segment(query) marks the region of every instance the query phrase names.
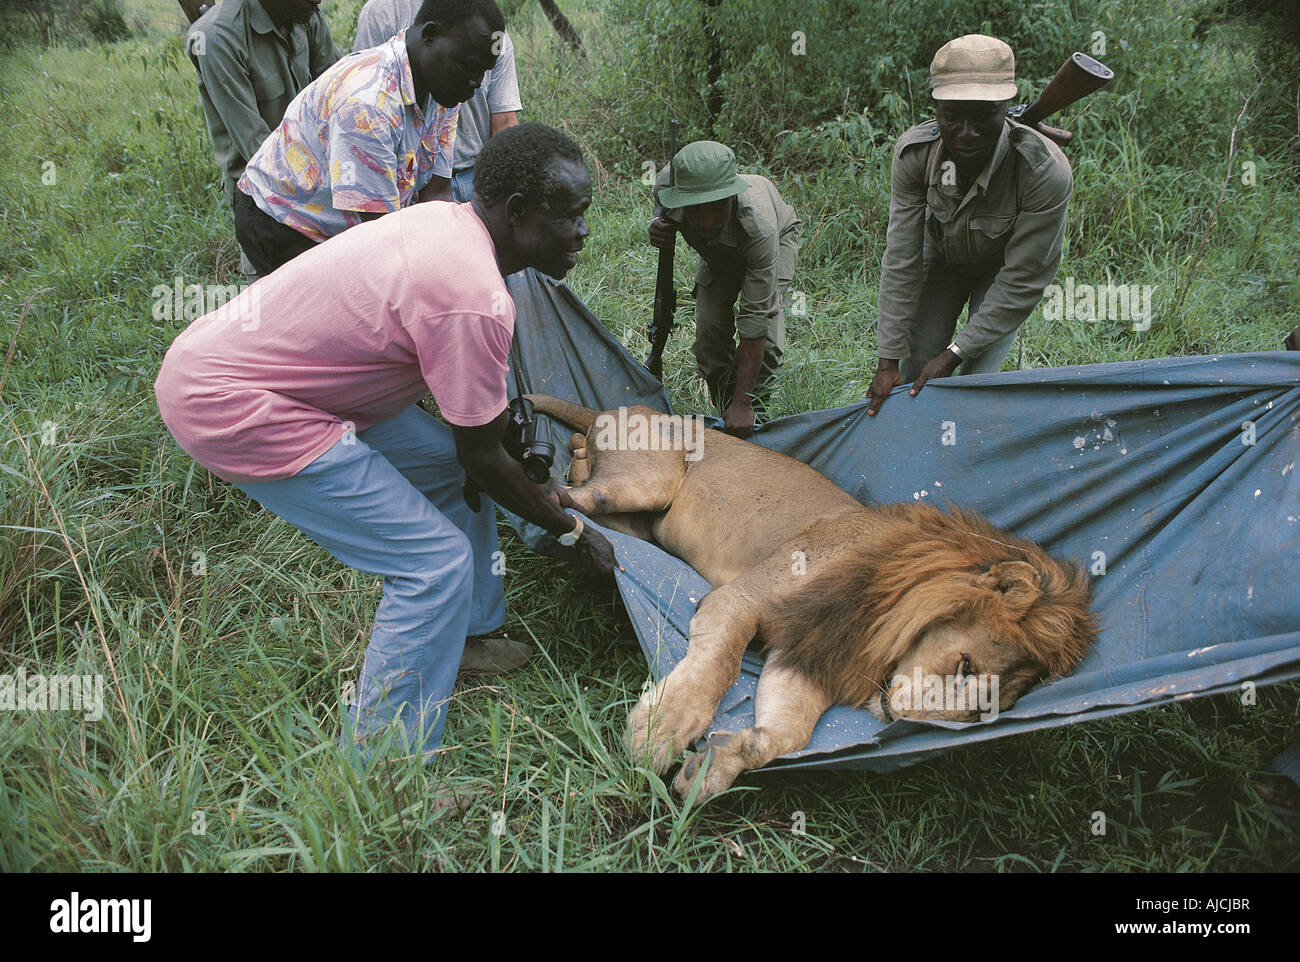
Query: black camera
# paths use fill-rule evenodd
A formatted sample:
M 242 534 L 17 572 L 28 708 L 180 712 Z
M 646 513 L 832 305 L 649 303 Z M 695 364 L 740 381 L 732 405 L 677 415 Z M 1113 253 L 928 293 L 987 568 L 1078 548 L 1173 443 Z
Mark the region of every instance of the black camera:
M 521 463 L 527 477 L 536 483 L 545 483 L 550 477 L 550 470 L 554 460 L 555 448 L 553 444 L 538 439 L 538 422 L 535 416 L 532 402 L 523 397 L 517 397 L 508 404 L 508 422 L 503 437 L 503 445 L 512 458 Z
M 521 464 L 527 477 L 535 483 L 542 484 L 549 480 L 555 453 L 555 445 L 538 439 L 538 421 L 535 415 L 532 403 L 523 397 L 517 397 L 509 402 L 507 410 L 508 419 L 502 439 L 502 446 L 512 458 Z M 463 492 L 466 502 L 473 511 L 478 512 L 481 506 L 480 496 L 481 490 L 472 480 L 466 479 Z

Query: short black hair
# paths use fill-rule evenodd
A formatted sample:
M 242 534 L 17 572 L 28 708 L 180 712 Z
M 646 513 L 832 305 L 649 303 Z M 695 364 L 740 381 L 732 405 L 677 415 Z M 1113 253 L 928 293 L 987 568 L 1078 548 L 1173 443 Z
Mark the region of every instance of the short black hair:
M 418 10 L 412 26 L 436 20 L 444 29 L 450 29 L 456 25 L 477 15 L 483 16 L 489 32 L 504 31 L 505 26 L 504 17 L 494 0 L 424 0 Z
M 582 153 L 576 142 L 560 131 L 541 123 L 529 122 L 506 128 L 489 139 L 478 156 L 474 169 L 474 194 L 487 206 L 506 199 L 516 193 L 523 195 L 528 206 L 547 203 L 561 186 L 556 170 L 555 160 L 567 160 L 586 169 Z

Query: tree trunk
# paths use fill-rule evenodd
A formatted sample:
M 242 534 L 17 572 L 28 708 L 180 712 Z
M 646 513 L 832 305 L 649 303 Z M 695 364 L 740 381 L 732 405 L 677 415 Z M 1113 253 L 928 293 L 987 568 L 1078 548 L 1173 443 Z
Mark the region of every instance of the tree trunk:
M 712 24 L 711 9 L 720 6 L 722 0 L 702 0 L 706 8 L 702 16 L 707 43 L 706 64 L 706 80 L 708 87 L 706 106 L 710 136 L 713 137 L 715 124 L 723 106 L 723 96 L 718 87 L 722 72 L 722 39 Z
M 579 36 L 569 20 L 560 10 L 553 0 L 538 0 L 546 16 L 565 44 L 577 53 L 582 58 L 586 58 L 585 49 Z

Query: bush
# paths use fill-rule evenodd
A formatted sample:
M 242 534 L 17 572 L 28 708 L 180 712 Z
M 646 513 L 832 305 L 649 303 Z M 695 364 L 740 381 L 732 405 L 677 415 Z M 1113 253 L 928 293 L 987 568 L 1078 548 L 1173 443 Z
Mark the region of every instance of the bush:
M 924 4 L 899 4 L 886 0 L 808 0 L 796 9 L 762 0 L 666 0 L 652 5 L 636 0 L 613 0 L 612 19 L 627 25 L 624 80 L 629 91 L 654 91 L 654 98 L 641 95 L 623 115 L 626 139 L 641 145 L 660 145 L 667 122 L 666 101 L 682 122 L 686 141 L 709 136 L 735 146 L 742 156 L 769 158 L 786 133 L 865 115 L 871 131 L 864 144 L 878 146 L 932 115 L 928 92 L 928 66 L 937 48 L 958 35 L 975 32 L 997 35 L 1015 48 L 1021 100 L 1030 101 L 1074 50 L 1090 52 L 1116 70 L 1116 81 L 1062 117 L 1067 126 L 1088 112 L 1083 125 L 1123 126 L 1142 143 L 1152 162 L 1182 164 L 1188 155 L 1188 137 L 1222 140 L 1243 105 L 1240 71 L 1257 49 L 1269 48 L 1271 64 L 1247 118 L 1262 118 L 1253 143 L 1261 151 L 1280 147 L 1289 135 L 1283 123 L 1268 119 L 1294 117 L 1293 97 L 1286 86 L 1300 68 L 1294 45 L 1282 51 L 1270 35 L 1271 14 L 1217 26 L 1226 16 L 1220 3 L 1204 2 L 1151 4 L 1122 0 L 1085 5 L 1044 4 L 1036 0 L 939 0 Z M 716 32 L 720 56 L 710 84 L 710 31 Z M 863 130 L 839 128 L 832 135 L 862 141 Z
M 130 38 L 131 32 L 126 23 L 118 4 L 118 0 L 92 0 L 86 6 L 83 16 L 92 36 L 100 43 L 111 43 Z
M 987 32 L 1004 38 L 1016 48 L 1021 76 L 1048 78 L 1062 60 L 1086 39 L 1094 22 L 1031 0 L 1008 0 L 993 5 L 979 0 L 951 0 L 921 5 L 901 5 L 885 0 L 809 0 L 796 10 L 755 0 L 673 0 L 650 6 L 634 0 L 615 0 L 616 18 L 633 24 L 634 63 L 679 104 L 690 104 L 691 116 L 683 119 L 701 131 L 709 129 L 709 30 L 717 33 L 721 56 L 716 86 L 722 102 L 713 126 L 716 138 L 769 148 L 783 130 L 814 125 L 840 115 L 870 111 L 876 124 L 895 129 L 921 121 L 928 112 L 927 84 L 929 59 L 942 43 L 964 33 Z
M 47 47 L 56 45 L 79 46 L 91 40 L 106 44 L 129 39 L 132 35 L 121 10 L 119 0 L 90 0 L 84 4 L 76 0 L 6 0 L 0 10 L 0 47 L 13 48 L 32 43 Z

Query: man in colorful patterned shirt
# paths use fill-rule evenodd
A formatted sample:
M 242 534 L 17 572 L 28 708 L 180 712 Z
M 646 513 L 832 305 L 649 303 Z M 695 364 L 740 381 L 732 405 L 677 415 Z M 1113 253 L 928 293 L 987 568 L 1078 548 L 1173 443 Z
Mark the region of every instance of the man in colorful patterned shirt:
M 225 203 L 233 210 L 238 191 L 236 185 L 250 159 L 282 119 L 293 98 L 341 57 L 316 0 L 227 0 L 200 16 L 187 33 L 186 49 L 198 73 L 198 85 L 206 124 L 216 159 L 222 171 Z M 258 277 L 241 251 L 241 269 L 250 282 Z
M 499 52 L 496 63 L 485 75 L 480 89 L 460 106 L 457 117 L 457 133 L 454 147 L 452 193 L 456 202 L 467 202 L 472 196 L 474 163 L 487 138 L 518 123 L 518 113 L 522 108 L 518 85 L 513 44 L 508 33 L 503 32 L 499 39 Z M 379 45 L 414 22 L 423 0 L 368 0 L 359 14 L 353 50 L 358 51 Z
M 383 45 L 345 57 L 303 91 L 290 106 L 282 122 L 247 165 L 236 200 L 236 235 L 259 273 L 265 275 L 311 247 L 361 222 L 402 208 L 415 200 L 449 199 L 457 106 L 473 94 L 495 61 L 493 33 L 503 30 L 503 19 L 493 0 L 427 0 L 417 13 L 418 23 Z

